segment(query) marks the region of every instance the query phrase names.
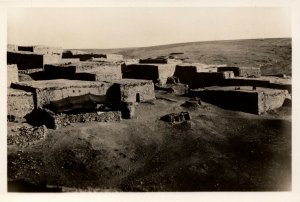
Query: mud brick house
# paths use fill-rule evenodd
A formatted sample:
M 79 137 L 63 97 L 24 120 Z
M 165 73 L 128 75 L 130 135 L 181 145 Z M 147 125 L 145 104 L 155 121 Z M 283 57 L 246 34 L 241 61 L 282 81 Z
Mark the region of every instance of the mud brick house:
M 203 89 L 190 90 L 190 95 L 198 97 L 204 101 L 226 109 L 241 111 L 256 114 L 261 114 L 267 111 L 275 109 L 281 107 L 288 96 L 288 90 L 283 90 L 264 88 L 256 88 L 254 91 L 252 87 L 248 86 L 241 87 L 237 89 L 231 86 L 226 87 L 211 87 Z
M 158 82 L 162 84 L 166 84 L 167 78 L 173 76 L 175 71 L 175 64 L 129 64 L 123 70 L 123 78 L 142 79 L 147 80 L 151 80 L 154 82 Z
M 219 67 L 218 70 L 218 72 L 231 71 L 233 71 L 235 76 L 238 77 L 254 77 L 258 78 L 261 77 L 261 71 L 259 67 Z
M 34 69 L 39 68 L 43 68 L 45 64 L 49 64 L 56 63 L 60 62 L 62 57 L 62 48 L 58 47 L 50 47 L 38 45 L 36 46 L 24 46 L 8 45 L 7 59 L 7 63 L 10 64 L 17 64 L 19 70 Z

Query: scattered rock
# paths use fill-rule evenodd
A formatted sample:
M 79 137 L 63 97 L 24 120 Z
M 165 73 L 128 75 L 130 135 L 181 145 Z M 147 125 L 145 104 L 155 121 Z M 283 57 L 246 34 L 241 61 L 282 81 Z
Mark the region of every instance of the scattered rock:
M 195 99 L 191 99 L 180 105 L 183 107 L 187 108 L 191 108 L 195 109 L 200 107 L 202 105 L 201 102 L 200 98 L 193 98 Z
M 16 145 L 20 147 L 26 147 L 26 146 L 34 144 L 41 140 L 45 138 L 47 134 L 47 129 L 45 125 L 44 125 L 37 127 L 33 127 L 23 126 L 17 129 L 15 129 L 13 130 L 19 133 L 12 135 L 8 135 L 7 140 L 8 145 Z
M 166 116 L 161 117 L 161 120 L 172 123 L 172 124 L 177 123 L 181 123 L 185 121 L 189 121 L 191 118 L 188 112 L 182 112 L 178 113 L 173 113 L 165 115 Z

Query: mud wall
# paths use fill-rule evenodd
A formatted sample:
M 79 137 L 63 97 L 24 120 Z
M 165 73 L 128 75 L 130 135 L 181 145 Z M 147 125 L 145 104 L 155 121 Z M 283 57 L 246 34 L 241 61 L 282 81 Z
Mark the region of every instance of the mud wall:
M 106 54 L 106 59 L 109 60 L 115 61 L 122 60 L 123 60 L 123 55 L 115 54 Z
M 13 52 L 18 51 L 18 46 L 17 45 L 9 44 L 7 46 L 7 51 L 9 52 Z
M 156 82 L 159 78 L 159 76 L 158 65 L 152 65 L 134 64 L 129 64 L 131 65 L 127 65 L 126 68 L 124 68 L 122 73 L 124 78 L 140 79 L 151 80 L 154 82 Z
M 7 84 L 8 88 L 10 86 L 12 82 L 17 82 L 19 81 L 18 74 L 18 70 L 17 65 L 7 65 Z
M 210 86 L 220 86 L 224 85 L 225 81 L 225 79 L 230 78 L 228 77 L 233 75 L 232 74 L 227 72 L 197 72 L 194 77 L 191 81 L 190 87 L 193 88 L 198 88 Z
M 258 102 L 259 104 L 258 109 L 258 113 L 260 114 L 264 112 L 278 108 L 282 106 L 288 94 L 288 91 L 286 90 L 273 90 L 271 91 L 259 92 L 258 97 Z
M 179 78 L 179 81 L 182 83 L 187 84 L 191 83 L 191 81 L 195 79 L 195 76 L 197 72 L 197 67 L 195 66 L 189 66 L 183 65 L 185 66 L 177 65 L 176 66 L 174 74 L 175 77 Z
M 96 122 L 117 122 L 121 120 L 121 111 L 97 112 L 80 113 L 76 114 L 63 114 L 65 113 L 57 114 L 53 113 L 51 110 L 45 109 L 36 109 L 32 117 L 38 119 L 40 116 L 40 124 L 45 124 L 48 128 L 57 129 L 70 125 L 72 123 L 77 123 Z
M 108 89 L 112 84 L 108 84 L 110 85 L 104 85 L 101 87 L 73 87 L 58 89 L 42 89 L 44 90 L 37 89 L 36 92 L 36 105 L 37 107 L 41 107 L 44 105 L 48 104 L 52 101 L 55 101 L 60 100 L 67 97 L 78 96 L 88 94 L 88 93 L 101 96 L 103 97 L 103 101 L 105 102 L 106 98 L 106 93 Z
M 44 56 L 40 54 L 31 53 L 23 52 L 7 52 L 7 63 L 10 64 L 17 64 L 18 68 L 18 70 L 35 69 L 39 68 L 43 68 L 44 64 Z
M 7 114 L 10 115 L 17 117 L 23 118 L 26 115 L 30 113 L 31 113 L 34 108 L 34 100 L 33 93 L 29 92 L 22 91 L 20 90 L 16 90 L 8 88 L 7 107 Z
M 167 80 L 168 77 L 172 77 L 174 75 L 175 71 L 175 66 L 177 65 L 173 64 L 167 64 L 165 65 L 160 65 L 158 66 L 158 70 L 159 80 L 161 84 L 165 84 Z
M 106 94 L 108 90 L 113 84 L 108 82 L 96 82 L 88 84 L 82 81 L 69 81 L 57 80 L 58 81 L 52 80 L 54 81 L 34 81 L 35 84 L 32 85 L 30 82 L 18 83 L 12 83 L 12 88 L 24 90 L 28 92 L 32 92 L 34 96 L 35 108 L 42 107 L 45 105 L 50 104 L 51 101 L 55 101 L 60 100 L 64 98 L 83 95 L 91 93 L 95 95 L 102 96 L 104 103 L 107 98 Z M 61 82 L 66 82 L 67 84 L 65 85 Z M 83 84 L 81 86 L 80 82 Z M 55 84 L 55 87 L 52 86 Z
M 57 63 L 61 62 L 62 55 L 62 51 L 63 51 L 61 47 L 50 47 L 38 45 L 39 46 L 18 46 L 18 51 L 30 52 L 32 53 L 44 55 L 44 64 L 50 64 Z
M 193 96 L 200 97 L 200 99 L 204 101 L 215 105 L 222 108 L 232 110 L 241 111 L 255 114 L 259 114 L 258 103 L 258 93 L 254 91 L 252 92 L 241 91 L 211 90 L 199 90 L 197 91 L 190 91 L 190 95 Z
M 111 80 L 120 79 L 122 78 L 122 74 L 121 65 L 119 64 L 111 63 L 91 62 L 81 62 L 79 66 L 78 64 L 76 71 L 79 73 L 86 73 L 95 74 L 95 77 L 96 81 L 107 80 Z
M 62 54 L 62 58 L 77 58 L 81 61 L 85 61 L 89 60 L 93 58 L 103 58 L 107 57 L 103 54 L 99 54 L 87 53 L 76 53 L 76 51 L 64 51 Z
M 231 71 L 233 71 L 235 76 L 244 77 L 261 77 L 261 72 L 259 67 L 218 67 L 218 72 Z
M 80 62 L 79 58 L 62 58 L 61 61 L 61 63 L 79 63 Z
M 140 59 L 139 62 L 141 64 L 166 64 L 168 63 L 168 59 L 166 58 L 149 58 L 145 59 Z
M 139 102 L 144 102 L 146 101 L 155 99 L 154 84 L 151 82 L 146 82 L 148 83 L 142 82 L 144 83 L 136 83 L 120 84 L 116 84 L 119 86 L 120 90 L 120 95 L 121 93 L 120 99 L 121 97 L 121 102 L 126 102 L 130 103 Z

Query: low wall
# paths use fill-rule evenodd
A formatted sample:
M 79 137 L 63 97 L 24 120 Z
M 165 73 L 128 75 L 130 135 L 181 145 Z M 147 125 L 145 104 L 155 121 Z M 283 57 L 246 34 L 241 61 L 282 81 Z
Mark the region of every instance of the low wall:
M 272 90 L 274 91 L 259 92 L 258 97 L 258 113 L 260 114 L 265 112 L 271 110 L 278 108 L 282 106 L 286 98 L 287 98 L 288 92 L 287 90 Z
M 231 71 L 233 71 L 235 76 L 242 77 L 261 77 L 261 72 L 259 67 L 218 67 L 218 72 Z
M 18 70 L 17 65 L 7 65 L 7 86 L 10 87 L 11 83 L 14 82 L 18 82 L 19 80 L 18 74 Z
M 123 60 L 123 55 L 115 54 L 106 54 L 106 59 L 109 60 L 115 61 L 122 60 Z
M 45 124 L 48 128 L 57 129 L 70 125 L 72 123 L 77 123 L 96 122 L 117 122 L 121 120 L 121 113 L 120 111 L 96 112 L 92 112 L 73 114 L 66 114 L 64 113 L 56 114 L 50 110 L 46 109 L 42 109 L 38 108 L 40 109 L 35 110 L 31 117 L 33 119 L 39 119 L 40 124 Z
M 7 63 L 10 64 L 17 64 L 18 68 L 18 70 L 34 69 L 43 68 L 44 64 L 44 56 L 41 54 L 32 53 L 28 52 L 7 52 Z
M 75 51 L 69 50 L 71 51 L 64 51 L 62 54 L 62 58 L 77 58 L 81 61 L 85 61 L 89 60 L 93 58 L 103 58 L 107 57 L 103 54 L 98 54 L 90 53 L 79 51 Z
M 250 113 L 257 114 L 259 113 L 258 104 L 258 93 L 254 91 L 252 92 L 239 91 L 217 90 L 193 90 L 189 92 L 190 96 L 194 96 L 198 97 L 205 102 L 207 102 L 215 105 L 222 108 L 232 110 L 241 111 Z
M 14 89 L 8 88 L 7 103 L 7 115 L 23 118 L 26 115 L 30 113 L 31 113 L 34 108 L 34 96 L 32 92 L 28 92 L 20 90 L 16 90 Z
M 84 81 L 72 80 L 58 79 L 56 80 L 51 80 L 31 81 L 15 83 L 12 83 L 12 88 L 19 89 L 34 93 L 35 103 L 35 108 L 42 107 L 45 105 L 50 104 L 51 101 L 55 101 L 60 100 L 64 98 L 75 96 L 85 95 L 90 93 L 95 95 L 102 96 L 104 101 L 106 98 L 106 94 L 108 90 L 113 84 L 108 82 L 96 82 Z
M 260 114 L 265 112 L 271 110 L 281 107 L 283 104 L 288 92 L 285 90 L 278 90 L 268 89 L 257 91 L 232 90 L 213 89 L 205 89 L 201 90 L 190 90 L 189 95 L 191 96 L 200 97 L 200 99 L 204 101 L 225 109 L 240 111 L 256 114 Z

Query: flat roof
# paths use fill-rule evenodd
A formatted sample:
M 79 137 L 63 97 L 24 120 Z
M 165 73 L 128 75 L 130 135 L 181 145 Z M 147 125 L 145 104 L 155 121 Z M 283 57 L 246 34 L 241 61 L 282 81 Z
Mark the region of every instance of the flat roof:
M 56 79 L 52 80 L 43 80 L 31 81 L 17 82 L 12 84 L 19 86 L 32 88 L 39 89 L 46 89 L 53 88 L 58 89 L 74 87 L 79 87 L 77 88 L 84 87 L 100 87 L 104 85 L 111 84 L 113 84 L 111 82 L 101 81 L 89 81 L 75 80 L 59 79 Z

